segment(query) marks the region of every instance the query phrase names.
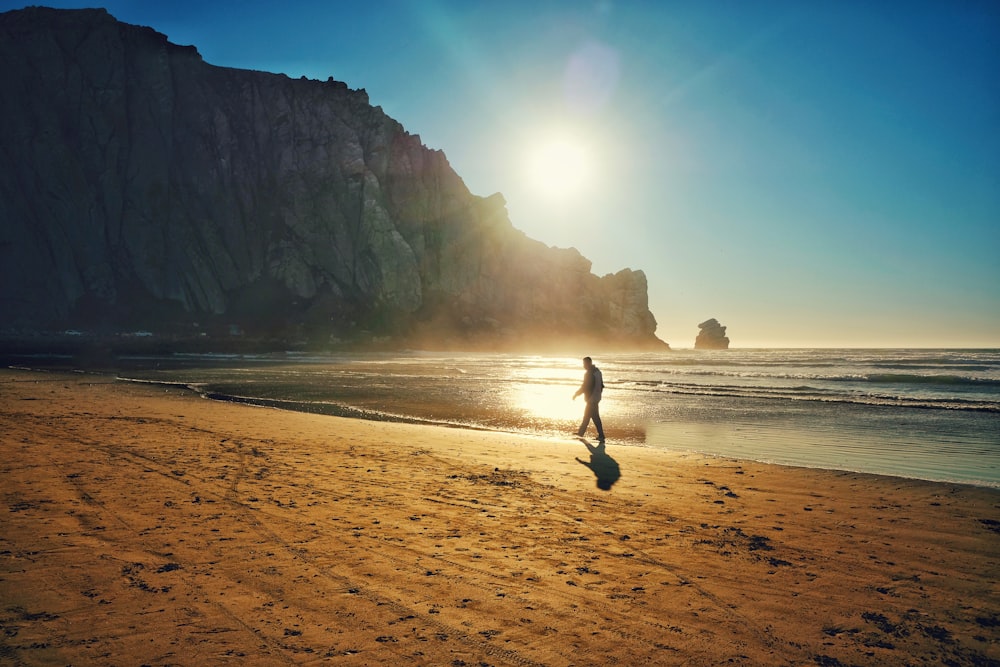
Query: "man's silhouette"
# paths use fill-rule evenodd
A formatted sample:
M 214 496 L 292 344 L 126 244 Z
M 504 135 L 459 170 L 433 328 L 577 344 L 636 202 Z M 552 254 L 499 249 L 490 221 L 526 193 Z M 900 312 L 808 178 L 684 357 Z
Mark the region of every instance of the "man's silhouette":
M 586 401 L 586 405 L 583 420 L 577 434 L 582 438 L 585 434 L 592 419 L 597 430 L 599 442 L 603 443 L 605 439 L 602 423 L 599 411 L 599 406 L 604 386 L 602 373 L 593 363 L 591 357 L 583 357 L 583 365 L 585 369 L 585 373 L 582 385 L 573 396 L 573 400 L 582 393 Z

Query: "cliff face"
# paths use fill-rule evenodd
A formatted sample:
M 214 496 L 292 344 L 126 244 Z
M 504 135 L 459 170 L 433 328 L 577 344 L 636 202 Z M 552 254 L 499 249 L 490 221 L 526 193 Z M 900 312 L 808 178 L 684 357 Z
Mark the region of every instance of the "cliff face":
M 203 62 L 195 48 L 175 46 L 154 30 L 120 23 L 102 10 L 65 11 L 34 8 L 0 14 L 0 149 L 5 165 L 0 168 L 0 305 L 8 328 L 155 328 L 189 331 L 232 324 L 257 335 L 357 339 L 362 331 L 411 342 L 426 339 L 458 345 L 570 340 L 664 348 L 654 334 L 656 323 L 648 309 L 644 273 L 627 270 L 599 279 L 577 251 L 549 248 L 512 228 L 501 196 L 472 196 L 441 151 L 430 150 L 359 92 L 335 81 L 293 80 L 281 75 L 216 67 Z

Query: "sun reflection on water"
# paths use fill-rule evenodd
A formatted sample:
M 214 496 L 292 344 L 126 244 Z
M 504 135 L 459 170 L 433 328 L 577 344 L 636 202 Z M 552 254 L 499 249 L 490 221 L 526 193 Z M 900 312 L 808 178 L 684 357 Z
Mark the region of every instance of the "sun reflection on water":
M 583 369 L 572 368 L 568 361 L 565 368 L 552 365 L 550 361 L 543 366 L 522 368 L 512 380 L 507 401 L 510 406 L 530 420 L 534 419 L 574 421 L 580 418 L 583 410 L 582 398 L 573 401 L 573 395 L 582 380 Z

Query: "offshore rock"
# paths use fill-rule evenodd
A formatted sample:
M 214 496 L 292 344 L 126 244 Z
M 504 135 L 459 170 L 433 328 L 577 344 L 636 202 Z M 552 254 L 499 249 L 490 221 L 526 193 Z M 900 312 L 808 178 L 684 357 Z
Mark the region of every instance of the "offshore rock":
M 0 15 L 0 147 L 5 165 L 0 172 L 0 303 L 7 330 L 77 329 L 103 332 L 139 329 L 185 336 L 240 332 L 260 338 L 310 342 L 391 340 L 396 344 L 446 347 L 581 346 L 667 348 L 655 335 L 656 323 L 648 309 L 645 274 L 627 269 L 601 278 L 591 274 L 591 264 L 574 249 L 554 249 L 530 239 L 511 225 L 502 196 L 473 196 L 440 151 L 431 150 L 370 102 L 366 93 L 331 79 L 323 82 L 208 65 L 194 47 L 177 46 L 152 29 L 120 23 L 103 10 L 55 10 L 33 7 Z
M 695 340 L 695 349 L 728 349 L 730 340 L 726 335 L 726 327 L 721 325 L 716 319 L 712 318 L 698 325 L 700 331 Z

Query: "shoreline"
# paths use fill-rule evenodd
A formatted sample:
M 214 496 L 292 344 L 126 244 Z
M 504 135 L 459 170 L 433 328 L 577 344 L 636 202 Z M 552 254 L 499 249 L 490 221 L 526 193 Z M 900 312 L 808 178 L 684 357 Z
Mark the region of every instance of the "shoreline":
M 555 435 L 524 430 L 498 428 L 455 421 L 434 420 L 324 403 L 327 409 L 323 410 L 289 407 L 291 405 L 306 405 L 293 400 L 248 397 L 212 392 L 203 392 L 188 385 L 177 384 L 208 400 L 252 406 L 306 414 L 315 414 L 344 419 L 351 419 L 476 431 L 558 442 L 574 438 L 568 433 L 565 438 Z M 760 458 L 730 456 L 691 448 L 662 447 L 628 438 L 621 440 L 615 439 L 611 444 L 617 447 L 637 448 L 667 453 L 686 454 L 727 461 L 739 461 L 743 462 L 837 473 L 847 473 L 904 480 L 989 489 L 1000 491 L 1000 482 L 986 479 L 940 479 L 848 468 L 785 462 Z M 678 429 L 690 428 L 691 423 L 669 425 Z M 145 380 L 117 378 L 119 381 L 145 383 Z M 147 381 L 151 384 L 170 385 L 169 382 Z M 656 426 L 662 431 L 666 425 L 661 423 Z
M 121 370 L 113 368 L 53 368 L 10 365 L 4 370 L 44 373 L 93 375 L 127 383 L 180 389 L 209 400 L 340 418 L 468 430 L 556 441 L 564 440 L 568 434 L 543 430 L 496 427 L 462 421 L 392 413 L 332 402 L 311 403 L 289 399 L 272 399 L 209 391 L 189 382 L 123 376 Z M 613 441 L 614 446 L 634 447 L 670 453 L 688 454 L 727 460 L 734 460 L 809 470 L 875 475 L 881 477 L 1000 490 L 1000 483 L 997 479 L 981 477 L 966 477 L 950 478 L 943 476 L 908 474 L 898 471 L 847 467 L 834 464 L 814 463 L 776 458 L 720 452 L 694 446 L 684 446 L 684 435 L 671 439 L 681 445 L 660 446 L 648 442 L 648 435 L 641 440 L 633 434 Z M 704 430 L 705 424 L 701 422 L 672 422 L 668 423 L 660 422 L 652 425 L 659 434 L 672 430 L 677 434 L 689 429 Z M 769 433 L 771 438 L 779 438 L 779 430 Z M 780 438 L 788 439 L 787 433 L 781 433 Z M 768 432 L 760 431 L 758 439 Z
M 576 440 L 548 440 L 511 433 L 351 419 L 205 400 L 185 389 L 119 382 L 106 376 L 9 370 L 0 371 L 4 515 L 0 538 L 0 656 L 29 664 L 92 662 L 167 664 L 262 664 L 285 663 L 381 664 L 406 660 L 418 664 L 716 664 L 730 660 L 751 664 L 1000 664 L 1000 491 L 986 487 L 766 464 L 638 447 L 591 448 Z
M 312 414 L 321 414 L 334 417 L 472 430 L 544 439 L 564 439 L 563 435 L 546 430 L 493 427 L 459 420 L 438 419 L 373 410 L 332 402 L 312 403 L 286 399 L 272 399 L 207 391 L 188 383 L 127 377 L 117 373 L 116 380 L 158 386 L 174 386 L 184 388 L 207 399 Z M 882 471 L 788 460 L 773 459 L 757 456 L 719 453 L 693 446 L 683 446 L 689 438 L 679 434 L 690 429 L 703 430 L 706 426 L 700 422 L 662 422 L 651 425 L 662 441 L 664 432 L 673 431 L 673 438 L 666 438 L 672 442 L 680 442 L 681 446 L 659 446 L 649 442 L 649 424 L 644 428 L 641 440 L 633 433 L 615 439 L 613 444 L 617 446 L 636 447 L 659 451 L 694 454 L 728 460 L 737 460 L 796 468 L 865 474 L 894 478 L 960 485 L 1000 490 L 1000 480 L 987 478 L 960 478 L 934 477 L 929 473 L 925 476 L 894 471 Z M 771 431 L 770 438 L 777 438 L 780 431 Z M 781 438 L 788 439 L 788 433 L 781 433 Z M 769 432 L 762 430 L 758 437 Z M 717 430 L 715 437 L 721 436 Z

